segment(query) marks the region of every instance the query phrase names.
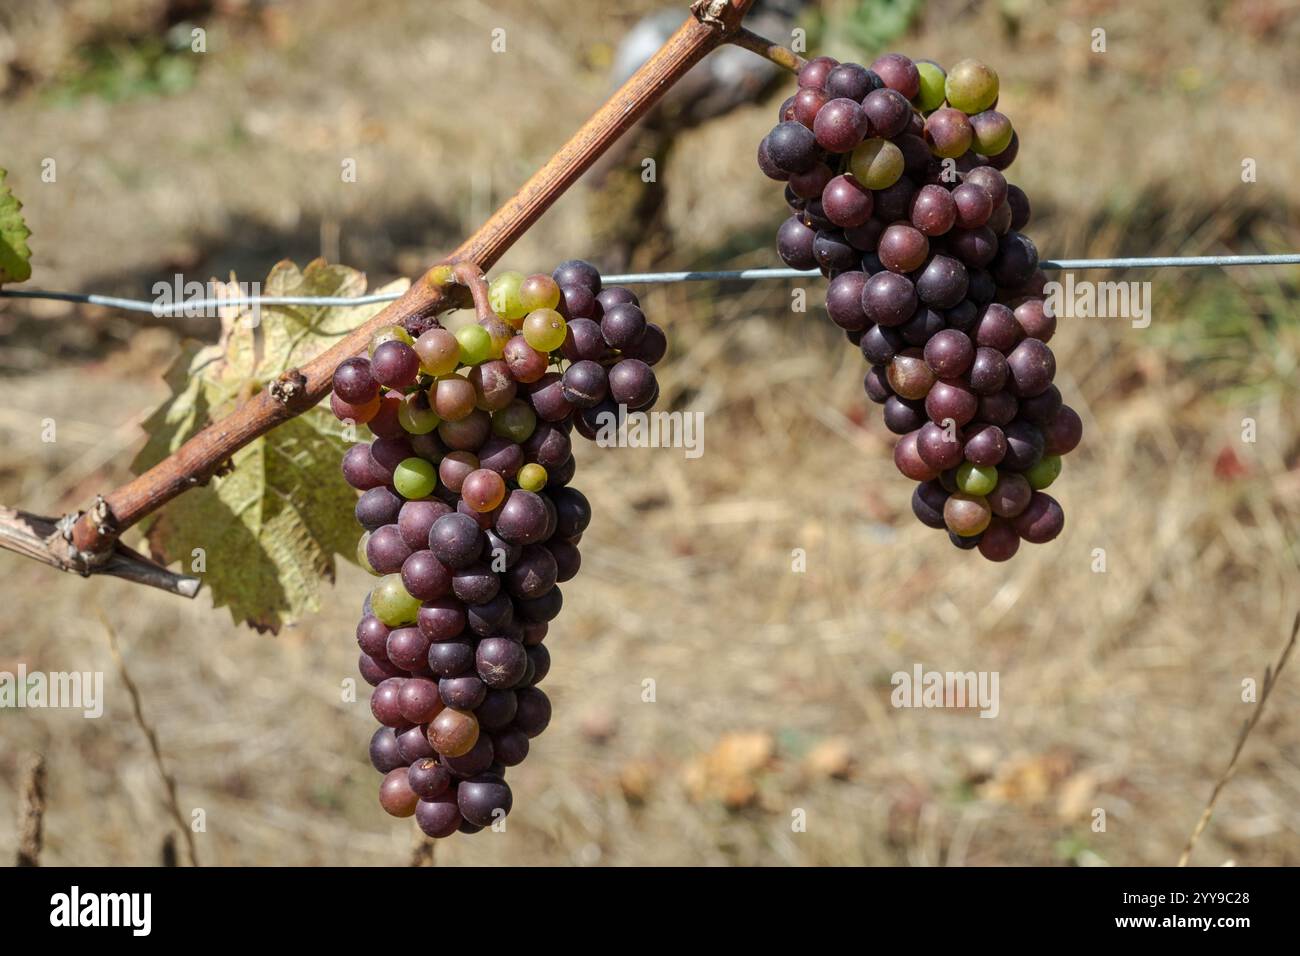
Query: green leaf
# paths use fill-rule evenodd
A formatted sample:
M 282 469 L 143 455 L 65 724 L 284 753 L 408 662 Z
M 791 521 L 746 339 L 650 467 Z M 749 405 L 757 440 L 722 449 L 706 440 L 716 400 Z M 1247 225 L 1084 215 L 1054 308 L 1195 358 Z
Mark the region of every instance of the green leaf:
M 30 263 L 31 253 L 27 243 L 30 232 L 21 214 L 22 204 L 13 194 L 5 183 L 6 171 L 0 168 L 0 285 L 28 280 L 31 273 Z
M 237 452 L 232 461 L 233 470 L 181 495 L 147 524 L 146 535 L 156 559 L 179 562 L 202 577 L 218 606 L 227 606 L 235 619 L 270 632 L 319 609 L 322 581 L 333 581 L 336 554 L 354 561 L 358 533 L 353 516 L 355 495 L 342 479 L 338 463 L 347 446 L 341 426 L 326 409 L 317 407 L 281 425 Z M 174 394 L 145 421 L 148 441 L 132 465 L 137 474 L 155 465 L 213 420 L 219 419 L 288 369 L 302 365 L 381 310 L 382 303 L 351 307 L 263 306 L 259 317 L 248 308 L 223 310 L 221 340 L 214 346 L 187 348 L 164 376 Z M 274 266 L 260 293 L 267 296 L 356 296 L 366 293 L 365 275 L 355 270 L 316 260 L 302 270 L 287 261 Z M 195 549 L 202 549 L 203 569 L 194 568 Z M 399 291 L 406 284 L 404 280 L 386 288 Z

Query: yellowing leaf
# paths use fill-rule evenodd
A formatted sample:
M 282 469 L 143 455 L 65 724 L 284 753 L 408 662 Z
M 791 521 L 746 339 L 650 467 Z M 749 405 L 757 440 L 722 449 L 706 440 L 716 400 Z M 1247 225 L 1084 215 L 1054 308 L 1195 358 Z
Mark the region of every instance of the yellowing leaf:
M 281 425 L 236 453 L 231 471 L 176 498 L 146 526 L 149 545 L 158 560 L 179 562 L 202 577 L 218 606 L 227 606 L 235 619 L 271 632 L 319 608 L 321 581 L 333 581 L 336 553 L 353 560 L 358 532 L 353 518 L 354 494 L 340 476 L 339 461 L 347 447 L 341 427 L 325 409 L 317 407 Z M 289 369 L 300 366 L 379 312 L 381 304 L 342 307 L 262 306 L 259 315 L 248 308 L 222 310 L 222 334 L 218 345 L 187 348 L 165 376 L 174 394 L 144 423 L 149 439 L 132 466 L 139 473 L 159 462 L 209 423 L 220 418 Z M 316 260 L 302 270 L 285 261 L 275 266 L 260 292 L 267 296 L 358 296 L 365 293 L 365 276 L 356 270 Z
M 21 213 L 22 205 L 5 183 L 6 171 L 0 168 L 0 284 L 25 281 L 31 274 L 30 261 L 31 253 L 27 243 L 30 232 Z

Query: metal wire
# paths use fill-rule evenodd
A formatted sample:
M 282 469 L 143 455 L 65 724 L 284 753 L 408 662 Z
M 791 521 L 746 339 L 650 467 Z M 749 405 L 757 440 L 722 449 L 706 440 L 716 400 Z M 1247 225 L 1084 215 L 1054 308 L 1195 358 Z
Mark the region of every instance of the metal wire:
M 381 293 L 352 297 L 263 296 L 196 299 L 162 305 L 151 301 L 100 295 L 56 291 L 0 289 L 0 298 L 56 300 L 98 305 L 131 311 L 148 312 L 160 317 L 191 311 L 205 311 L 221 307 L 244 306 L 306 305 L 325 307 L 346 307 L 395 301 L 402 293 Z M 1074 270 L 1300 265 L 1300 253 L 1287 254 L 1166 257 L 1139 257 L 1047 260 L 1039 262 L 1040 268 L 1051 271 Z M 603 282 L 614 285 L 659 284 L 702 281 L 755 281 L 820 277 L 818 270 L 805 271 L 786 268 L 761 268 L 744 270 L 635 273 L 602 276 Z

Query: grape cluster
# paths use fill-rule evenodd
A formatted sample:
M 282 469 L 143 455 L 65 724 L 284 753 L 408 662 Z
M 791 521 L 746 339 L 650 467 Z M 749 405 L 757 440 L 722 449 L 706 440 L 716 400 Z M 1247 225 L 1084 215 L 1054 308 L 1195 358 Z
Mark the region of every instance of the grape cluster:
M 487 288 L 492 311 L 453 332 L 435 323 L 414 339 L 401 325 L 384 328 L 372 339 L 368 357 L 349 358 L 334 373 L 331 407 L 337 418 L 367 425 L 374 439 L 351 447 L 342 460 L 343 477 L 360 493 L 354 513 L 365 530 L 358 545 L 358 561 L 380 579 L 369 593 L 356 632 L 362 677 L 375 688 L 369 705 L 380 726 L 370 741 L 370 762 L 384 775 L 379 796 L 384 811 L 415 820 L 431 838 L 478 831 L 512 809 L 505 769 L 519 764 L 551 718 L 551 703 L 538 686 L 549 672 L 548 627 L 563 606 L 560 586 L 580 570 L 579 543 L 592 515 L 588 500 L 569 484 L 575 472 L 570 432 L 594 439 L 606 413 L 648 408 L 659 392 L 653 368 L 667 349 L 663 330 L 647 321 L 633 292 L 603 286 L 592 265 L 574 259 L 547 275 L 501 274 Z
M 790 215 L 777 232 L 777 252 L 790 267 L 820 270 L 829 278 L 825 308 L 870 365 L 863 384 L 869 400 L 884 406 L 884 423 L 899 437 L 893 454 L 899 471 L 919 483 L 912 498 L 912 510 L 926 526 L 947 530 L 953 544 L 999 562 L 1013 557 L 1022 540 L 1041 544 L 1059 535 L 1065 518 L 1058 502 L 1044 491 L 1061 471 L 1061 457 L 1080 443 L 1082 423 L 1052 383 L 1056 362 L 1048 345 L 1057 321 L 1044 302 L 1044 277 L 1033 242 L 1021 232 L 1031 217 L 1028 197 L 1002 174 L 1018 155 L 1019 139 L 1008 118 L 998 110 L 998 76 L 984 64 L 967 58 L 945 72 L 939 65 L 890 52 L 869 67 L 818 56 L 799 70 L 798 91 L 781 105 L 778 123 L 758 145 L 758 164 L 766 176 L 784 183 Z

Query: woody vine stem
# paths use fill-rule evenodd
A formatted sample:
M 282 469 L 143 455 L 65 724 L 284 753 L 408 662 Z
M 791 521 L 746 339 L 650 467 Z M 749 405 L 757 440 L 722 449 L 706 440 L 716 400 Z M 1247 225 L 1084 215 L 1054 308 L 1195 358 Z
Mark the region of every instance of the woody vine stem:
M 374 332 L 384 326 L 432 316 L 472 304 L 479 313 L 488 308 L 483 275 L 591 165 L 705 55 L 724 43 L 743 47 L 793 72 L 805 62 L 799 55 L 740 26 L 754 0 L 695 0 L 682 27 L 499 209 L 459 247 L 410 286 L 406 293 L 362 326 L 302 367 L 291 370 L 225 417 L 208 425 L 160 463 L 118 488 L 96 498 L 90 509 L 58 520 L 0 506 L 0 546 L 60 569 L 85 575 L 106 573 L 189 597 L 197 593 L 199 579 L 171 572 L 120 542 L 121 534 L 186 490 L 206 483 L 225 468 L 237 450 L 316 404 L 330 392 L 334 370 L 342 361 L 362 351 Z

